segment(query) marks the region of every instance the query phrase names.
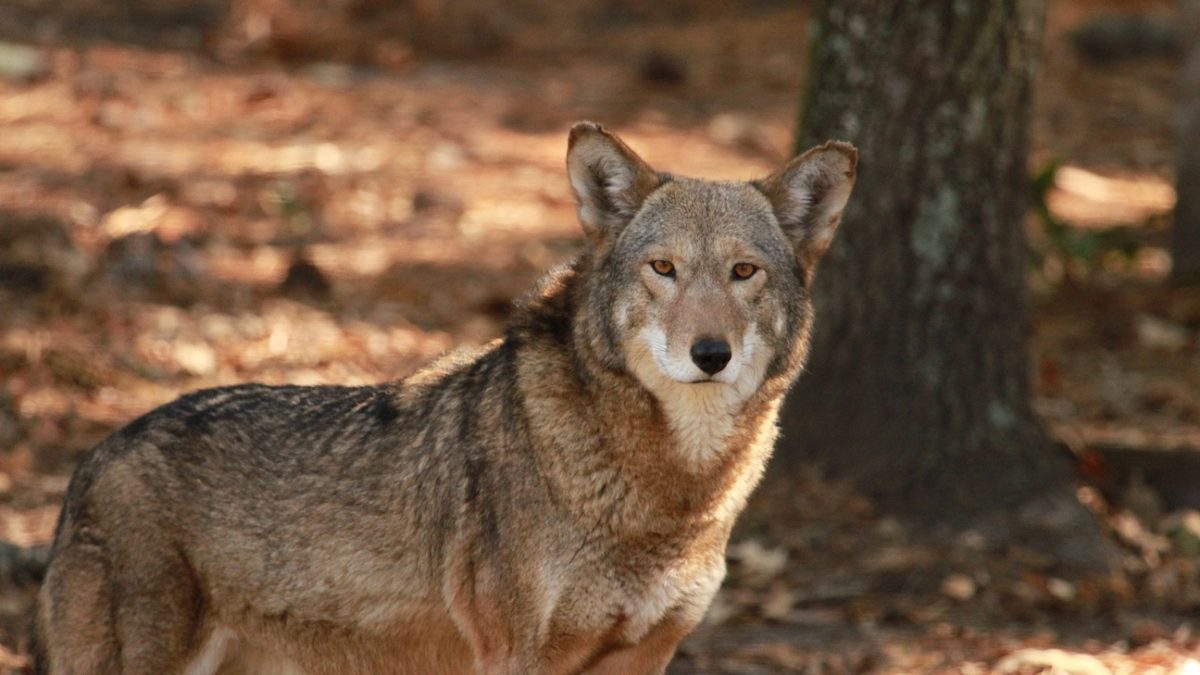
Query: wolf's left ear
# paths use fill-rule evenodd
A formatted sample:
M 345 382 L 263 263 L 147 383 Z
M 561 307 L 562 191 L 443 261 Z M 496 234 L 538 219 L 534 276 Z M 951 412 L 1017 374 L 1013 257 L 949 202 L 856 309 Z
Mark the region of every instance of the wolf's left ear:
M 616 136 L 598 124 L 591 122 L 579 122 L 570 129 L 567 158 L 567 166 L 571 189 L 577 202 L 579 219 L 585 233 L 594 245 L 612 241 L 635 215 L 645 199 L 665 180 Z
M 829 247 L 854 184 L 858 156 L 856 148 L 847 142 L 830 141 L 807 151 L 794 159 L 778 172 L 755 183 L 772 204 L 776 217 L 795 248 L 797 258 L 806 269 L 811 269 Z

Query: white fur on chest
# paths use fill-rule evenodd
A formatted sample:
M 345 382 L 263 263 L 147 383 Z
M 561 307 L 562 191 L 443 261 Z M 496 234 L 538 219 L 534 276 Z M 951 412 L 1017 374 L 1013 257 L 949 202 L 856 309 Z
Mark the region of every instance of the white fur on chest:
M 556 575 L 557 586 L 553 595 L 557 596 L 553 611 L 545 617 L 548 626 L 555 614 L 569 618 L 569 623 L 561 625 L 569 634 L 605 633 L 612 629 L 615 617 L 620 617 L 621 639 L 629 645 L 638 642 L 666 619 L 684 626 L 693 626 L 701 620 L 726 573 L 722 552 L 703 560 L 680 559 L 659 570 L 609 568 L 600 574 L 594 568 L 585 576 L 575 577 L 568 581 Z
M 699 384 L 677 384 L 663 388 L 659 395 L 659 400 L 678 445 L 678 450 L 684 461 L 693 466 L 700 466 L 721 454 L 726 447 L 732 434 L 736 415 L 741 406 L 740 397 L 735 389 L 719 383 L 703 383 Z
M 699 623 L 725 575 L 724 560 L 718 560 L 701 568 L 689 565 L 673 567 L 646 579 L 641 594 L 632 594 L 623 611 L 627 619 L 626 640 L 638 640 L 670 614 L 673 620 L 688 625 Z

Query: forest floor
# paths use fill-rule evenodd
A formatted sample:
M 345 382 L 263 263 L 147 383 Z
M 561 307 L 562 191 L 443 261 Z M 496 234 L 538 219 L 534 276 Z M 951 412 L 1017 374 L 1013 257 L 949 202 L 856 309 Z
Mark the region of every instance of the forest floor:
M 354 25 L 286 23 L 263 39 L 260 20 L 287 2 L 235 3 L 236 17 L 194 2 L 133 3 L 63 2 L 49 15 L 39 0 L 15 0 L 0 8 L 0 39 L 41 44 L 32 63 L 0 48 L 0 538 L 27 548 L 48 543 L 70 472 L 85 449 L 133 417 L 192 389 L 244 381 L 357 384 L 397 378 L 448 349 L 497 337 L 511 302 L 547 268 L 577 253 L 581 241 L 563 171 L 566 129 L 576 119 L 602 120 L 660 169 L 710 177 L 745 178 L 765 174 L 788 156 L 805 66 L 807 3 L 758 2 L 737 13 L 716 1 L 582 2 L 571 12 L 550 1 L 517 3 L 526 13 L 456 16 L 442 43 L 358 34 Z M 1099 515 L 1123 559 L 1120 572 L 1101 579 L 1067 577 L 1047 554 L 1018 547 L 995 551 L 973 532 L 939 542 L 880 512 L 848 488 L 807 474 L 762 489 L 741 523 L 730 550 L 730 577 L 700 630 L 683 645 L 672 673 L 1200 673 L 1200 535 L 1200 497 L 1179 468 L 1200 455 L 1200 292 L 1168 288 L 1165 244 L 1171 206 L 1175 67 L 1169 56 L 1088 61 L 1072 45 L 1071 34 L 1101 13 L 1134 9 L 1170 20 L 1173 2 L 1053 0 L 1049 17 L 1031 173 L 1057 161 L 1061 167 L 1043 196 L 1068 237 L 1032 217 L 1036 408 L 1081 469 L 1080 498 Z M 0 669 L 22 667 L 26 612 L 36 589 L 0 580 Z

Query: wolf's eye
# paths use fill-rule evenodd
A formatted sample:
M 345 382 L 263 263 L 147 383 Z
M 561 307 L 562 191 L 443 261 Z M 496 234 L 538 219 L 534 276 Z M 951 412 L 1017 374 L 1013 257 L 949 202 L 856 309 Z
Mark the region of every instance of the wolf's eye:
M 671 277 L 675 277 L 675 269 L 672 262 L 665 260 L 653 260 L 650 264 L 656 273 L 663 276 Z
M 732 277 L 737 280 L 745 280 L 750 278 L 758 271 L 758 267 L 752 264 L 743 262 L 735 264 L 732 271 Z

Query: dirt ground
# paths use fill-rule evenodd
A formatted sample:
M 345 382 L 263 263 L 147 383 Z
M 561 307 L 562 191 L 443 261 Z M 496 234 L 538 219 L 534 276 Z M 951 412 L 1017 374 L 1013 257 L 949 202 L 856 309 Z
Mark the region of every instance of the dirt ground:
M 0 538 L 27 548 L 48 543 L 71 469 L 86 448 L 142 412 L 193 389 L 243 381 L 357 384 L 399 378 L 443 351 L 498 336 L 510 304 L 544 269 L 576 253 L 581 241 L 563 171 L 566 129 L 577 118 L 606 122 L 659 168 L 701 176 L 743 178 L 764 174 L 788 156 L 805 65 L 808 3 L 761 0 L 737 9 L 702 0 L 515 3 L 504 12 L 476 0 L 445 16 L 412 14 L 408 33 L 373 18 L 365 1 L 354 23 L 327 22 L 282 1 L 233 2 L 233 10 L 187 2 L 105 4 L 16 0 L 0 8 L 0 39 L 40 44 L 39 63 L 18 74 L 0 74 Z M 1123 558 L 1121 572 L 1101 579 L 1064 578 L 1054 559 L 1020 546 L 997 551 L 971 532 L 942 542 L 912 531 L 845 488 L 806 473 L 760 491 L 733 540 L 729 580 L 700 630 L 684 644 L 671 673 L 1200 673 L 1200 520 L 1200 499 L 1181 467 L 1200 456 L 1200 291 L 1167 288 L 1166 230 L 1172 203 L 1174 61 L 1163 54 L 1096 62 L 1080 55 L 1070 36 L 1101 14 L 1136 10 L 1171 23 L 1172 2 L 1052 0 L 1050 7 L 1032 173 L 1055 161 L 1061 166 L 1044 196 L 1055 221 L 1068 224 L 1070 236 L 1057 238 L 1043 220 L 1032 217 L 1036 407 L 1081 468 L 1080 498 L 1099 514 Z M 20 670 L 31 584 L 0 581 L 0 668 Z

